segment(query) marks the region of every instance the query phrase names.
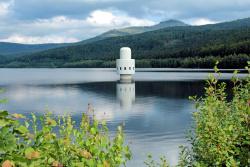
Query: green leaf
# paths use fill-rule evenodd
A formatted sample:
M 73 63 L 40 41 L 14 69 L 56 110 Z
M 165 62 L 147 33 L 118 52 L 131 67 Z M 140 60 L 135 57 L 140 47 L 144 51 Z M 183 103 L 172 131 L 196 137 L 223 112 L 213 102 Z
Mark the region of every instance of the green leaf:
M 92 127 L 90 130 L 91 134 L 95 135 L 97 131 L 96 132 L 96 128 Z
M 10 120 L 8 119 L 0 119 L 0 127 L 4 127 L 10 124 Z
M 228 129 L 230 130 L 228 131 L 232 131 L 233 129 L 233 125 L 230 125 Z
M 18 131 L 23 134 L 25 134 L 29 132 L 29 130 L 24 126 L 22 125 L 17 128 L 15 129 Z
M 27 159 L 31 159 L 31 156 L 34 151 L 35 150 L 31 147 L 29 147 L 25 149 L 25 156 Z
M 7 117 L 9 115 L 8 112 L 9 111 L 0 111 L 0 117 Z
M 57 125 L 56 121 L 50 118 L 47 118 L 46 123 L 51 126 L 56 126 Z

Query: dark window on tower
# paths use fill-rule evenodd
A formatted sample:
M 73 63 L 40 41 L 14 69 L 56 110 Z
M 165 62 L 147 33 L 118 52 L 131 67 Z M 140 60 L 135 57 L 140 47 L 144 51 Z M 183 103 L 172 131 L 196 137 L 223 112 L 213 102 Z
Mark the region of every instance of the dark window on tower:
M 120 69 L 121 70 L 122 70 L 121 66 Z
M 126 70 L 126 67 L 124 67 L 124 70 Z
M 129 67 L 129 70 L 131 70 L 131 67 Z

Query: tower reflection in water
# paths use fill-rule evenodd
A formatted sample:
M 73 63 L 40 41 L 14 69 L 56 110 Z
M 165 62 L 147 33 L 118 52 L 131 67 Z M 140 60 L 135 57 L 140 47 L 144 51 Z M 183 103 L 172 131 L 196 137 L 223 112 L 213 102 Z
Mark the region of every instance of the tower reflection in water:
M 116 86 L 116 91 L 117 99 L 119 100 L 121 109 L 124 110 L 129 110 L 131 109 L 133 104 L 135 100 L 135 82 L 131 80 L 125 80 L 127 81 L 122 80 L 118 80 Z

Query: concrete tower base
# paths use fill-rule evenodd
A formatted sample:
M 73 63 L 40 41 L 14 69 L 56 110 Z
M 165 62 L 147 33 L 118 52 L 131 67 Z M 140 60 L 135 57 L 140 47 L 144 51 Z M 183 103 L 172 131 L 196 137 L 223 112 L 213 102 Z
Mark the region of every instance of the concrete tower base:
M 120 82 L 124 82 L 129 83 L 132 81 L 132 75 L 128 74 L 120 74 Z

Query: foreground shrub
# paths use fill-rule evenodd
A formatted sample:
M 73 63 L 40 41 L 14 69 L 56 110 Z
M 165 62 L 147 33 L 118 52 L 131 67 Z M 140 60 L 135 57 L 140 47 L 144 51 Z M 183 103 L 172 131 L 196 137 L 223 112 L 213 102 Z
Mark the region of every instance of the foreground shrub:
M 238 80 L 235 76 L 232 80 L 234 87 L 232 88 L 233 96 L 231 100 L 227 100 L 226 85 L 224 82 L 218 84 L 218 81 L 212 74 L 208 81 L 208 85 L 205 90 L 206 90 L 205 97 L 200 99 L 196 100 L 196 104 L 197 112 L 194 113 L 195 128 L 191 140 L 192 147 L 189 159 L 190 165 L 195 166 L 250 166 L 250 78 L 249 74 L 244 80 Z
M 218 78 L 213 75 L 210 75 L 207 81 L 207 86 L 205 89 L 205 95 L 201 98 L 192 97 L 191 99 L 195 100 L 197 111 L 193 113 L 194 123 L 193 127 L 190 132 L 189 139 L 192 147 L 182 147 L 179 159 L 178 166 L 182 167 L 187 166 L 207 167 L 214 166 L 226 166 L 230 167 L 241 166 L 250 166 L 250 74 L 248 68 L 248 75 L 243 79 L 239 80 L 236 75 L 232 78 L 233 88 L 231 89 L 232 97 L 228 95 L 225 82 L 218 82 Z M 158 163 L 151 159 L 151 157 L 144 163 L 151 167 L 161 166 L 162 167 L 167 167 L 165 158 Z M 218 70 L 215 66 L 216 76 L 221 76 Z
M 181 166 L 250 166 L 250 77 L 248 72 L 248 76 L 240 81 L 235 75 L 232 79 L 233 85 L 232 91 L 233 95 L 229 100 L 226 91 L 226 82 L 219 83 L 217 78 L 211 74 L 210 76 L 205 89 L 205 96 L 199 99 L 193 98 L 196 102 L 197 112 L 194 113 L 194 127 L 190 137 L 191 145 L 191 150 L 184 148 L 183 154 L 186 155 L 180 161 L 183 165 Z M 214 69 L 218 72 L 217 68 Z
M 128 147 L 124 145 L 124 138 L 122 128 L 118 127 L 117 133 L 113 140 L 109 138 L 107 126 L 106 126 L 105 122 L 101 123 L 94 119 L 89 119 L 89 117 L 84 114 L 78 127 L 74 121 L 72 121 L 71 116 L 54 118 L 49 114 L 39 117 L 32 114 L 32 118 L 27 118 L 20 114 L 14 114 L 10 115 L 7 111 L 0 111 L 0 163 L 3 167 L 20 166 L 46 166 L 61 167 L 65 166 L 69 167 L 80 166 L 78 167 L 88 166 L 95 167 L 102 166 L 107 167 L 112 166 L 119 166 L 126 163 L 127 160 L 130 159 L 130 152 Z

